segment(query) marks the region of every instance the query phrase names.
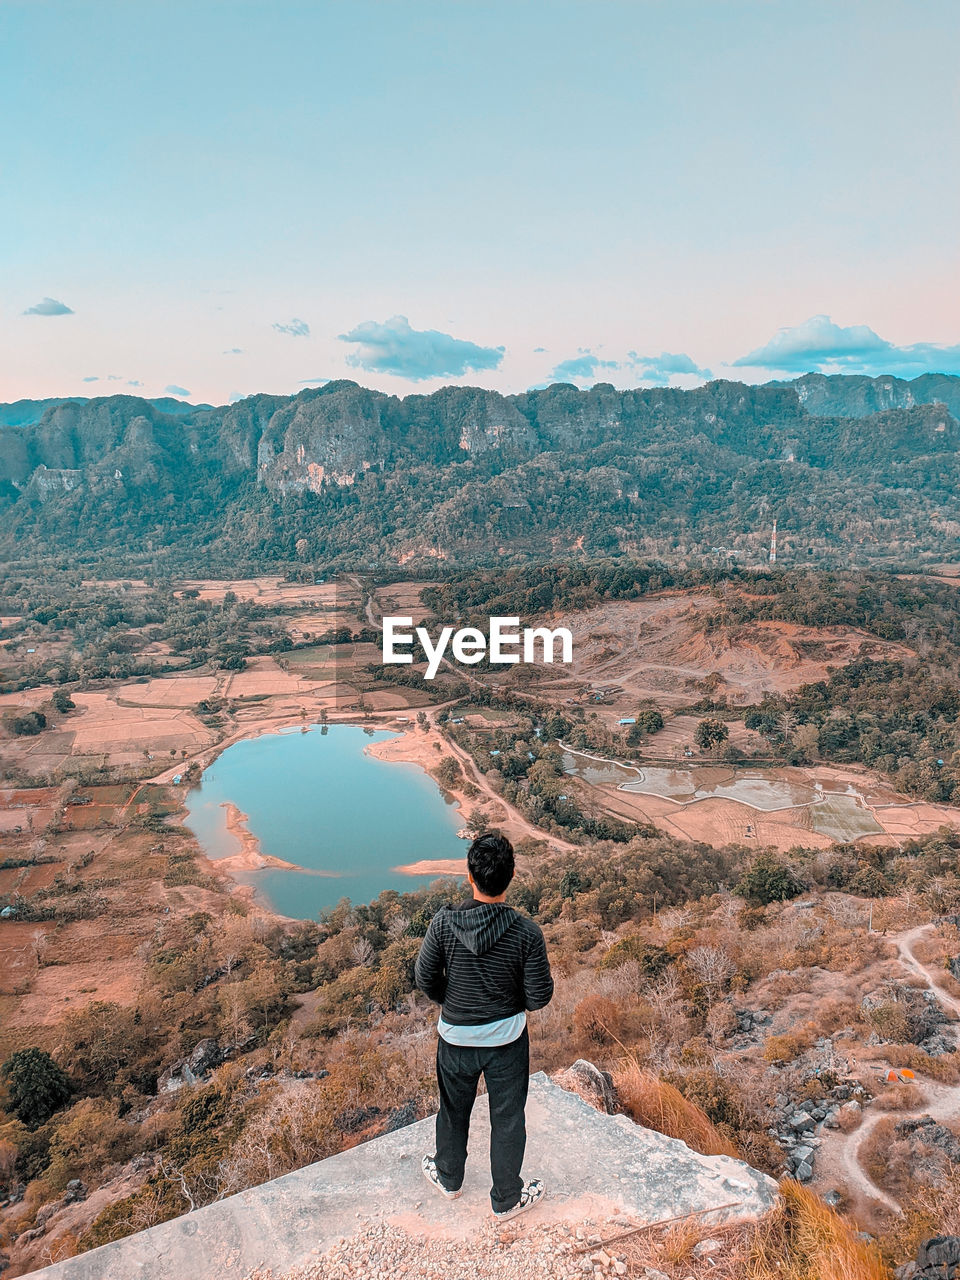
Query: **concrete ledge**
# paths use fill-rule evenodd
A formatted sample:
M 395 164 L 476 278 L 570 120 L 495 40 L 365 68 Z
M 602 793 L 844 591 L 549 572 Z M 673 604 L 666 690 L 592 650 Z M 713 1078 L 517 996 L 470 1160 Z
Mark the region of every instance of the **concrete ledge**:
M 422 1154 L 435 1150 L 433 1117 L 163 1224 L 30 1274 L 50 1280 L 236 1280 L 261 1265 L 281 1272 L 376 1220 L 393 1221 L 412 1234 L 466 1238 L 490 1218 L 488 1113 L 485 1096 L 475 1106 L 463 1197 L 455 1201 L 442 1200 L 423 1180 L 419 1165 Z M 590 1216 L 626 1214 L 639 1225 L 699 1210 L 719 1210 L 703 1216 L 703 1222 L 760 1217 L 775 1204 L 778 1189 L 773 1179 L 730 1157 L 706 1157 L 690 1150 L 685 1144 L 638 1126 L 623 1116 L 605 1116 L 540 1073 L 532 1077 L 527 1111 L 528 1141 L 524 1174 L 544 1178 L 549 1196 L 531 1215 L 530 1221 L 577 1221 Z

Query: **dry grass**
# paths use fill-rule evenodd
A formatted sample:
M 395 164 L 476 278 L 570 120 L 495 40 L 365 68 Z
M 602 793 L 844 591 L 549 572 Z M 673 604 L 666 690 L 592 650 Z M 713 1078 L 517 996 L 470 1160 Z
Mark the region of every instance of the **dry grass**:
M 927 1097 L 925 1093 L 915 1085 L 909 1084 L 902 1084 L 886 1090 L 877 1095 L 871 1105 L 875 1110 L 887 1112 L 918 1111 L 926 1105 Z
M 771 1063 L 787 1063 L 793 1061 L 811 1047 L 820 1032 L 814 1023 L 808 1022 L 795 1030 L 779 1035 L 769 1036 L 764 1044 L 763 1054 L 764 1060 Z
M 915 1257 L 920 1244 L 932 1236 L 960 1234 L 960 1172 L 954 1172 L 941 1188 L 916 1185 L 909 1190 L 904 1201 L 904 1214 L 896 1219 L 884 1241 L 884 1245 L 894 1262 Z
M 884 1056 L 891 1066 L 899 1068 L 909 1067 L 918 1074 L 946 1084 L 960 1084 L 960 1054 L 944 1054 L 938 1057 L 931 1057 L 915 1045 L 905 1045 L 887 1044 L 882 1047 Z
M 726 1155 L 738 1159 L 742 1157 L 732 1142 L 720 1132 L 698 1105 L 683 1096 L 677 1088 L 641 1067 L 635 1059 L 627 1058 L 620 1063 L 612 1074 L 623 1107 L 635 1122 L 684 1142 L 694 1150 L 706 1155 Z
M 891 1280 L 891 1274 L 875 1245 L 858 1240 L 853 1226 L 822 1202 L 813 1192 L 788 1179 L 780 1184 L 782 1198 L 778 1207 L 759 1223 L 735 1226 L 708 1226 L 696 1219 L 659 1231 L 644 1231 L 614 1248 L 626 1258 L 633 1274 L 643 1276 L 646 1268 L 655 1268 L 670 1276 L 717 1280 Z M 694 1259 L 693 1250 L 698 1241 L 709 1237 L 721 1245 L 710 1259 Z
M 822 1201 L 814 1192 L 789 1179 L 781 1183 L 782 1203 L 771 1217 L 758 1228 L 750 1266 L 743 1272 L 743 1280 L 837 1280 L 889 1280 L 890 1274 L 876 1245 L 857 1239 L 855 1229 Z

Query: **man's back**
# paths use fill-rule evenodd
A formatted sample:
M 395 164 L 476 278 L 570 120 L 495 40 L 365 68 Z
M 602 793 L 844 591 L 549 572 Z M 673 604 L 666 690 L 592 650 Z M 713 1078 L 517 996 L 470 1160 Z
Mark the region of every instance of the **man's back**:
M 540 1178 L 523 1183 L 521 1170 L 526 1140 L 524 1111 L 529 1079 L 529 1038 L 526 1012 L 542 1008 L 551 1000 L 554 987 L 541 928 L 505 903 L 506 892 L 515 872 L 514 847 L 499 831 L 480 834 L 468 850 L 467 867 L 473 897 L 455 907 L 444 907 L 432 918 L 415 965 L 415 984 L 442 1008 L 438 1021 L 437 1076 L 439 1096 L 436 1154 L 422 1157 L 423 1176 L 440 1194 L 453 1199 L 462 1191 L 470 1117 L 481 1075 L 487 1087 L 491 1128 L 491 1207 L 501 1221 L 536 1205 L 546 1192 Z
M 442 1005 L 442 1020 L 449 1025 L 466 1027 L 488 1024 L 548 1005 L 554 988 L 541 929 L 532 921 L 504 903 L 488 903 L 471 898 L 455 907 L 442 908 L 432 919 L 418 957 L 415 972 L 416 985 L 431 999 Z

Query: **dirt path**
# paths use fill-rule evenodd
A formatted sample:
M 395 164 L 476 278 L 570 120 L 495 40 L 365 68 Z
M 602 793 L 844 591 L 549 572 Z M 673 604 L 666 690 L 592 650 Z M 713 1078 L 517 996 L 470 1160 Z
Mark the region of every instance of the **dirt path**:
M 960 1086 L 948 1085 L 917 1075 L 916 1082 L 926 1099 L 923 1106 L 914 1111 L 891 1112 L 867 1110 L 858 1129 L 848 1135 L 834 1129 L 822 1131 L 823 1144 L 818 1151 L 817 1182 L 843 1185 L 854 1203 L 878 1206 L 899 1216 L 903 1211 L 901 1205 L 873 1181 L 863 1166 L 859 1154 L 875 1128 L 882 1120 L 895 1117 L 899 1121 L 929 1115 L 939 1122 L 948 1123 L 960 1119 Z M 927 924 L 891 937 L 901 963 L 914 974 L 922 979 L 944 1007 L 960 1019 L 960 1000 L 944 989 L 928 966 L 918 960 L 913 951 L 914 944 L 936 926 Z
M 558 849 L 570 852 L 583 852 L 580 847 L 559 837 L 552 835 L 537 827 L 523 816 L 515 807 L 510 805 L 495 791 L 481 772 L 475 768 L 473 760 L 468 753 L 449 737 L 444 736 L 444 744 L 449 753 L 457 758 L 464 768 L 465 774 L 485 797 L 497 805 L 506 808 L 510 816 L 512 824 L 537 841 L 546 842 Z
M 897 936 L 893 939 L 896 943 L 899 957 L 906 967 L 921 976 L 943 1006 L 953 1012 L 960 1021 L 960 998 L 954 996 L 941 985 L 928 967 L 916 958 L 912 946 L 935 925 L 924 925 Z

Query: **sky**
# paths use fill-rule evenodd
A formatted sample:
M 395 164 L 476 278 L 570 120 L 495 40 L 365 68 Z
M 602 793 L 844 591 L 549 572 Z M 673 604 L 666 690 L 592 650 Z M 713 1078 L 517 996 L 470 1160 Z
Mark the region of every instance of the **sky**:
M 691 386 L 715 376 L 758 382 L 812 370 L 914 376 L 931 370 L 960 373 L 957 236 L 960 225 L 960 6 L 953 0 L 660 0 L 189 0 L 0 0 L 0 399 L 127 393 L 221 403 L 257 392 L 288 393 L 344 376 L 401 396 L 453 383 L 516 392 L 553 382 Z

